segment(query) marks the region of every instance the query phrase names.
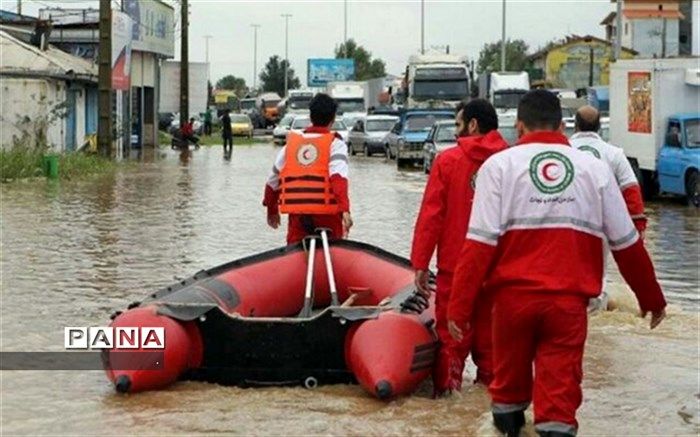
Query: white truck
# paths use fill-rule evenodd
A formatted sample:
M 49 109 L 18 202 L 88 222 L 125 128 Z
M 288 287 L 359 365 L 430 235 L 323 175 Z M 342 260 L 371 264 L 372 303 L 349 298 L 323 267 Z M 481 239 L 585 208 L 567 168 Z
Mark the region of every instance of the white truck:
M 468 98 L 470 93 L 468 71 L 466 58 L 451 54 L 432 53 L 415 55 L 410 56 L 405 75 L 405 105 L 406 109 L 419 108 L 454 108 L 462 101 Z
M 620 60 L 611 64 L 610 81 L 610 143 L 623 148 L 634 169 L 647 199 L 659 192 L 684 196 L 696 206 L 700 206 L 700 58 L 671 58 L 667 59 L 646 59 Z
M 522 96 L 530 90 L 529 74 L 523 70 L 519 72 L 484 72 L 479 77 L 479 97 L 489 100 L 494 106 L 500 114 L 509 113 L 514 113 Z
M 355 81 L 347 81 L 345 82 L 331 82 L 327 84 L 327 93 L 337 101 L 338 105 L 338 115 L 348 124 L 352 124 L 355 119 L 366 115 L 368 107 L 366 103 L 366 97 L 368 93 L 367 82 Z M 348 128 L 353 127 L 349 125 Z

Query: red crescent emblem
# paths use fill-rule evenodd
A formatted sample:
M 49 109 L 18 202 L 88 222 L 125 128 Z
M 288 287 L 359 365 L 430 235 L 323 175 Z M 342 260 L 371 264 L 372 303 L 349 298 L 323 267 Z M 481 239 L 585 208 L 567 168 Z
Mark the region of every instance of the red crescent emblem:
M 557 179 L 556 177 L 552 178 L 549 173 L 550 166 L 551 167 L 558 167 L 558 165 L 554 163 L 547 163 L 549 164 L 545 164 L 542 168 L 542 174 L 544 178 L 545 179 L 550 182 L 554 181 Z
M 310 151 L 310 149 L 307 149 L 302 152 L 302 156 L 304 160 L 308 160 L 310 159 L 308 155 L 307 155 Z

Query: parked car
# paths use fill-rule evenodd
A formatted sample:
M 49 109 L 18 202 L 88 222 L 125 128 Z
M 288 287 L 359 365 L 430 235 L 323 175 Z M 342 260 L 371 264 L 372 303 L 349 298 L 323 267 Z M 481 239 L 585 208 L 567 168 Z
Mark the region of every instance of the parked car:
M 284 116 L 278 124 L 273 131 L 273 140 L 274 144 L 283 145 L 286 141 L 286 137 L 294 119 L 298 115 L 294 114 L 289 114 Z
M 311 121 L 309 116 L 296 116 L 293 121 L 291 125 L 289 131 L 293 131 L 298 133 L 302 133 L 305 129 L 311 125 Z M 331 131 L 338 133 L 341 137 L 347 144 L 349 132 L 347 127 L 342 120 L 336 120 L 331 127 Z
M 232 132 L 234 136 L 239 135 L 246 136 L 251 139 L 253 135 L 253 127 L 252 123 L 250 119 L 247 115 L 241 114 L 231 114 L 231 124 Z
M 424 143 L 432 127 L 437 121 L 444 120 L 454 120 L 454 113 L 450 110 L 436 110 L 421 109 L 417 110 L 408 110 L 404 112 L 392 130 L 385 138 L 386 153 L 388 158 L 397 160 L 397 167 L 401 167 L 409 163 L 422 163 Z
M 348 147 L 350 154 L 354 155 L 359 152 L 363 152 L 365 156 L 370 156 L 375 153 L 386 154 L 384 139 L 398 120 L 399 117 L 383 115 L 369 115 L 357 121 L 349 133 L 348 142 Z
M 423 168 L 425 173 L 428 174 L 437 155 L 447 149 L 456 145 L 455 131 L 456 127 L 454 121 L 450 120 L 442 120 L 435 123 L 429 133 L 424 146 L 423 153 L 424 151 Z

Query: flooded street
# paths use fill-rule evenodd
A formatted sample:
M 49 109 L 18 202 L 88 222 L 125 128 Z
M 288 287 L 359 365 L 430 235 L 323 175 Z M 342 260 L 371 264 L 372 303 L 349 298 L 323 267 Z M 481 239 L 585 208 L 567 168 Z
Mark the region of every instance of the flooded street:
M 283 245 L 285 232 L 268 229 L 261 203 L 263 186 L 278 148 L 262 145 L 235 147 L 231 161 L 223 160 L 221 147 L 201 148 L 187 160 L 168 150 L 159 151 L 106 176 L 66 182 L 20 182 L 0 185 L 2 213 L 1 351 L 62 351 L 65 326 L 105 326 L 112 312 L 173 281 L 242 256 Z M 386 403 L 370 398 L 357 386 L 329 386 L 310 391 L 302 388 L 241 389 L 194 382 L 179 383 L 164 391 L 118 397 L 102 371 L 3 371 L 0 426 L 3 434 L 189 434 L 216 433 L 294 435 L 322 434 L 401 435 L 469 434 L 491 435 L 488 395 L 481 386 L 471 386 L 449 399 L 430 400 L 431 387 L 426 383 L 415 396 Z M 648 331 L 648 322 L 635 317 L 635 302 L 613 265 L 609 270 L 609 289 L 619 310 L 592 316 L 585 360 L 584 403 L 579 412 L 580 435 L 697 435 L 700 431 L 700 301 L 699 256 L 700 212 L 671 200 L 648 204 L 649 224 L 646 240 L 670 306 L 670 317 L 655 332 Z M 355 225 L 350 236 L 404 256 L 409 254 L 413 227 L 426 178 L 421 172 L 399 172 L 382 158 L 351 157 L 351 203 Z

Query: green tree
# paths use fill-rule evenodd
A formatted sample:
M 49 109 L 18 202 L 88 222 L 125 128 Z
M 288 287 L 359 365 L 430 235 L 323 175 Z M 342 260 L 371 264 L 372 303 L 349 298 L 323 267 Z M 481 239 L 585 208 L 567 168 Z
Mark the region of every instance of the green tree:
M 335 56 L 337 59 L 344 58 L 350 58 L 355 60 L 355 80 L 361 81 L 386 76 L 385 65 L 384 61 L 380 59 L 372 59 L 372 54 L 363 47 L 357 44 L 352 38 L 347 41 L 347 48 L 345 43 L 341 44 L 335 50 Z
M 248 88 L 243 78 L 239 78 L 232 75 L 227 75 L 217 81 L 216 86 L 217 89 L 232 90 L 240 98 L 244 97 L 248 92 Z
M 275 92 L 281 96 L 284 94 L 284 74 L 286 62 L 285 60 L 280 60 L 279 56 L 275 55 L 275 56 L 270 57 L 263 70 L 259 75 L 261 82 L 263 91 L 270 92 Z M 300 88 L 301 85 L 299 80 L 295 75 L 294 69 L 290 67 L 287 69 L 288 83 L 288 89 Z
M 527 59 L 529 47 L 523 40 L 507 40 L 506 45 L 506 71 L 521 71 L 526 69 L 529 63 Z M 477 73 L 481 73 L 485 71 L 500 71 L 501 67 L 501 42 L 485 44 L 480 51 L 479 58 L 477 65 Z

